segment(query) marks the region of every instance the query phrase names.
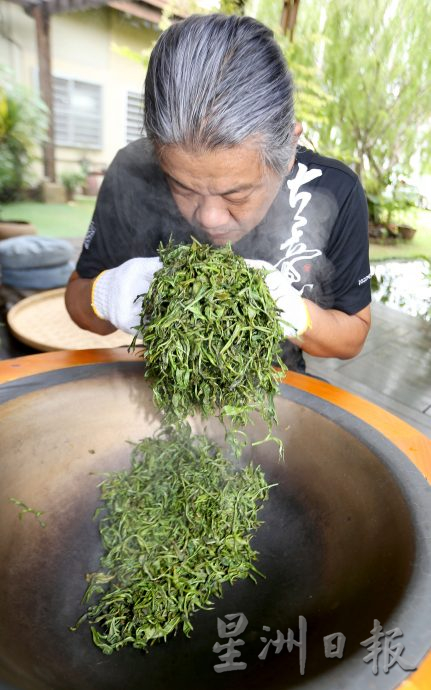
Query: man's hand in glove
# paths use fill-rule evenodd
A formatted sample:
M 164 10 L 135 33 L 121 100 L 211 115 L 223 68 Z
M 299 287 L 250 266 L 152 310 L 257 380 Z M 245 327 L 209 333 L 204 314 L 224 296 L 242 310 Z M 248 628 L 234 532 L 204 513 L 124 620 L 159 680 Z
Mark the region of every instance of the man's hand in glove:
M 284 275 L 269 262 L 256 260 L 245 260 L 249 267 L 257 269 L 264 269 L 269 272 L 265 275 L 265 281 L 268 287 L 270 293 L 280 311 L 280 319 L 284 334 L 286 338 L 292 338 L 299 337 L 305 333 L 311 326 L 309 311 L 304 300 L 296 289 L 292 287 Z
M 139 325 L 139 316 L 141 309 L 141 300 L 136 300 L 137 296 L 147 292 L 153 279 L 155 272 L 162 268 L 162 263 L 158 257 L 150 257 L 148 258 L 133 258 L 115 268 L 103 271 L 93 281 L 91 297 L 91 305 L 97 317 L 109 322 L 118 329 L 130 333 L 135 333 L 134 326 Z
M 268 271 L 265 280 L 272 296 L 280 310 L 280 317 L 285 337 L 293 339 L 295 344 L 309 354 L 318 357 L 334 357 L 345 359 L 353 357 L 360 352 L 369 330 L 371 321 L 370 306 L 365 307 L 355 314 L 349 314 L 335 308 L 329 309 L 323 309 L 309 300 L 302 298 L 298 291 L 292 287 L 284 275 L 268 262 L 262 261 L 246 260 L 247 265 L 257 269 L 262 268 Z

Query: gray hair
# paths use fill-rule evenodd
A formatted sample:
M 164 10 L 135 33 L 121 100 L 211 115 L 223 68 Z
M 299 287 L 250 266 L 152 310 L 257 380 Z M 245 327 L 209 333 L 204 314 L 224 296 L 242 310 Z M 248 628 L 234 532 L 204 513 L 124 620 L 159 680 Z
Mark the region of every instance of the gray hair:
M 194 15 L 173 25 L 161 34 L 151 54 L 145 83 L 144 106 L 144 122 L 147 134 L 156 146 L 177 145 L 187 150 L 200 151 L 231 147 L 243 143 L 246 139 L 255 138 L 265 163 L 280 174 L 284 173 L 295 151 L 293 92 L 293 82 L 284 57 L 270 30 L 259 22 L 249 17 L 213 15 Z

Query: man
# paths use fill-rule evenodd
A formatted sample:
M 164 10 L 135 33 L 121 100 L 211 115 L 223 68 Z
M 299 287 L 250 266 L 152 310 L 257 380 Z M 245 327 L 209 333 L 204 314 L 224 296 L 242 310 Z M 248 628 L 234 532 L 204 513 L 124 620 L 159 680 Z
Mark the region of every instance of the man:
M 161 35 L 152 53 L 145 84 L 145 125 L 147 137 L 129 145 L 118 153 L 106 175 L 77 266 L 66 291 L 66 307 L 78 326 L 105 335 L 119 328 L 132 333 L 139 320 L 135 296 L 146 292 L 160 263 L 156 248 L 172 236 L 176 242 L 191 242 L 191 236 L 219 247 L 230 242 L 234 251 L 246 258 L 251 266 L 271 268 L 266 280 L 286 324 L 283 358 L 291 369 L 305 371 L 301 349 L 315 356 L 349 358 L 360 352 L 370 327 L 370 295 L 367 209 L 365 197 L 357 176 L 340 162 L 321 157 L 296 145 L 302 129 L 294 120 L 292 79 L 272 33 L 260 23 L 248 17 L 211 15 L 191 17 L 174 25 Z

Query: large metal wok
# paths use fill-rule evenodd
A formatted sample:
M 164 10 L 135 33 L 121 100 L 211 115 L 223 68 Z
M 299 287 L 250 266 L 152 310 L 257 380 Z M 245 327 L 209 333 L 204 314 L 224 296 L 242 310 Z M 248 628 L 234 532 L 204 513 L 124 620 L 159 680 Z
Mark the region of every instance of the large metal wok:
M 214 599 L 214 610 L 196 613 L 191 638 L 180 633 L 143 653 L 130 648 L 106 657 L 92 643 L 88 625 L 73 633 L 69 629 L 85 609 L 79 604 L 86 587 L 85 574 L 97 569 L 101 552 L 97 524 L 92 518 L 97 503 L 102 472 L 128 466 L 131 442 L 152 434 L 160 424 L 144 375 L 142 362 L 123 353 L 92 353 L 62 353 L 31 356 L 0 365 L 0 432 L 1 454 L 0 517 L 0 684 L 22 690 L 193 690 L 261 689 L 354 690 L 401 688 L 409 678 L 408 690 L 431 688 L 431 625 L 431 496 L 429 484 L 413 462 L 415 456 L 425 472 L 431 445 L 423 436 L 385 413 L 386 426 L 395 425 L 392 441 L 370 421 L 378 408 L 358 401 L 359 417 L 347 412 L 337 389 L 294 375 L 281 389 L 277 404 L 279 422 L 278 433 L 286 447 L 286 463 L 279 464 L 275 444 L 249 447 L 244 457 L 262 465 L 269 481 L 278 483 L 261 515 L 264 522 L 252 542 L 260 554 L 257 566 L 267 577 L 225 587 L 223 599 Z M 216 621 L 242 612 L 248 620 L 239 649 L 246 669 L 217 673 L 213 666 L 222 663 L 212 646 L 228 642 L 220 637 Z M 403 670 L 397 662 L 385 674 L 383 652 L 379 657 L 379 674 L 373 675 L 365 642 L 377 619 L 386 633 L 398 627 L 403 634 L 390 644 L 404 644 L 402 660 L 420 671 Z M 294 645 L 290 654 L 285 644 L 279 654 L 272 644 L 265 659 L 257 658 L 266 644 L 259 638 L 276 639 L 278 629 L 285 638 L 290 628 L 299 642 L 299 616 L 306 618 L 307 634 L 302 639 L 306 660 L 304 676 L 299 673 L 300 648 Z M 339 632 L 346 636 L 343 658 L 325 658 L 324 637 Z M 44 513 L 45 529 L 31 513 L 18 518 L 19 508 L 10 501 L 11 496 Z M 257 417 L 247 430 L 250 441 L 262 438 L 266 431 Z M 223 432 L 215 419 L 206 424 L 207 434 L 223 443 Z M 404 431 L 412 452 L 393 439 Z M 318 385 L 318 395 L 305 391 Z M 195 419 L 194 430 L 205 428 Z M 359 419 L 367 413 L 371 424 Z M 350 406 L 356 399 L 345 394 Z

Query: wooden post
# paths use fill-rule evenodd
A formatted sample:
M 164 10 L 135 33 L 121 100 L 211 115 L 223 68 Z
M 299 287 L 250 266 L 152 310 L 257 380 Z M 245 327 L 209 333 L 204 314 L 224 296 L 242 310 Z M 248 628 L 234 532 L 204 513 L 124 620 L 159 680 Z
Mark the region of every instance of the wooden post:
M 51 73 L 50 30 L 50 23 L 49 12 L 45 1 L 41 0 L 34 8 L 32 13 L 36 23 L 37 46 L 38 50 L 39 78 L 41 96 L 48 109 L 48 126 L 47 139 L 43 145 L 44 174 L 51 182 L 55 182 L 55 158 L 54 139 L 53 116 L 53 103 Z
M 283 0 L 283 7 L 281 20 L 281 24 L 283 32 L 286 36 L 288 29 L 290 33 L 289 36 L 291 41 L 293 41 L 294 30 L 296 22 L 299 5 L 300 0 Z

